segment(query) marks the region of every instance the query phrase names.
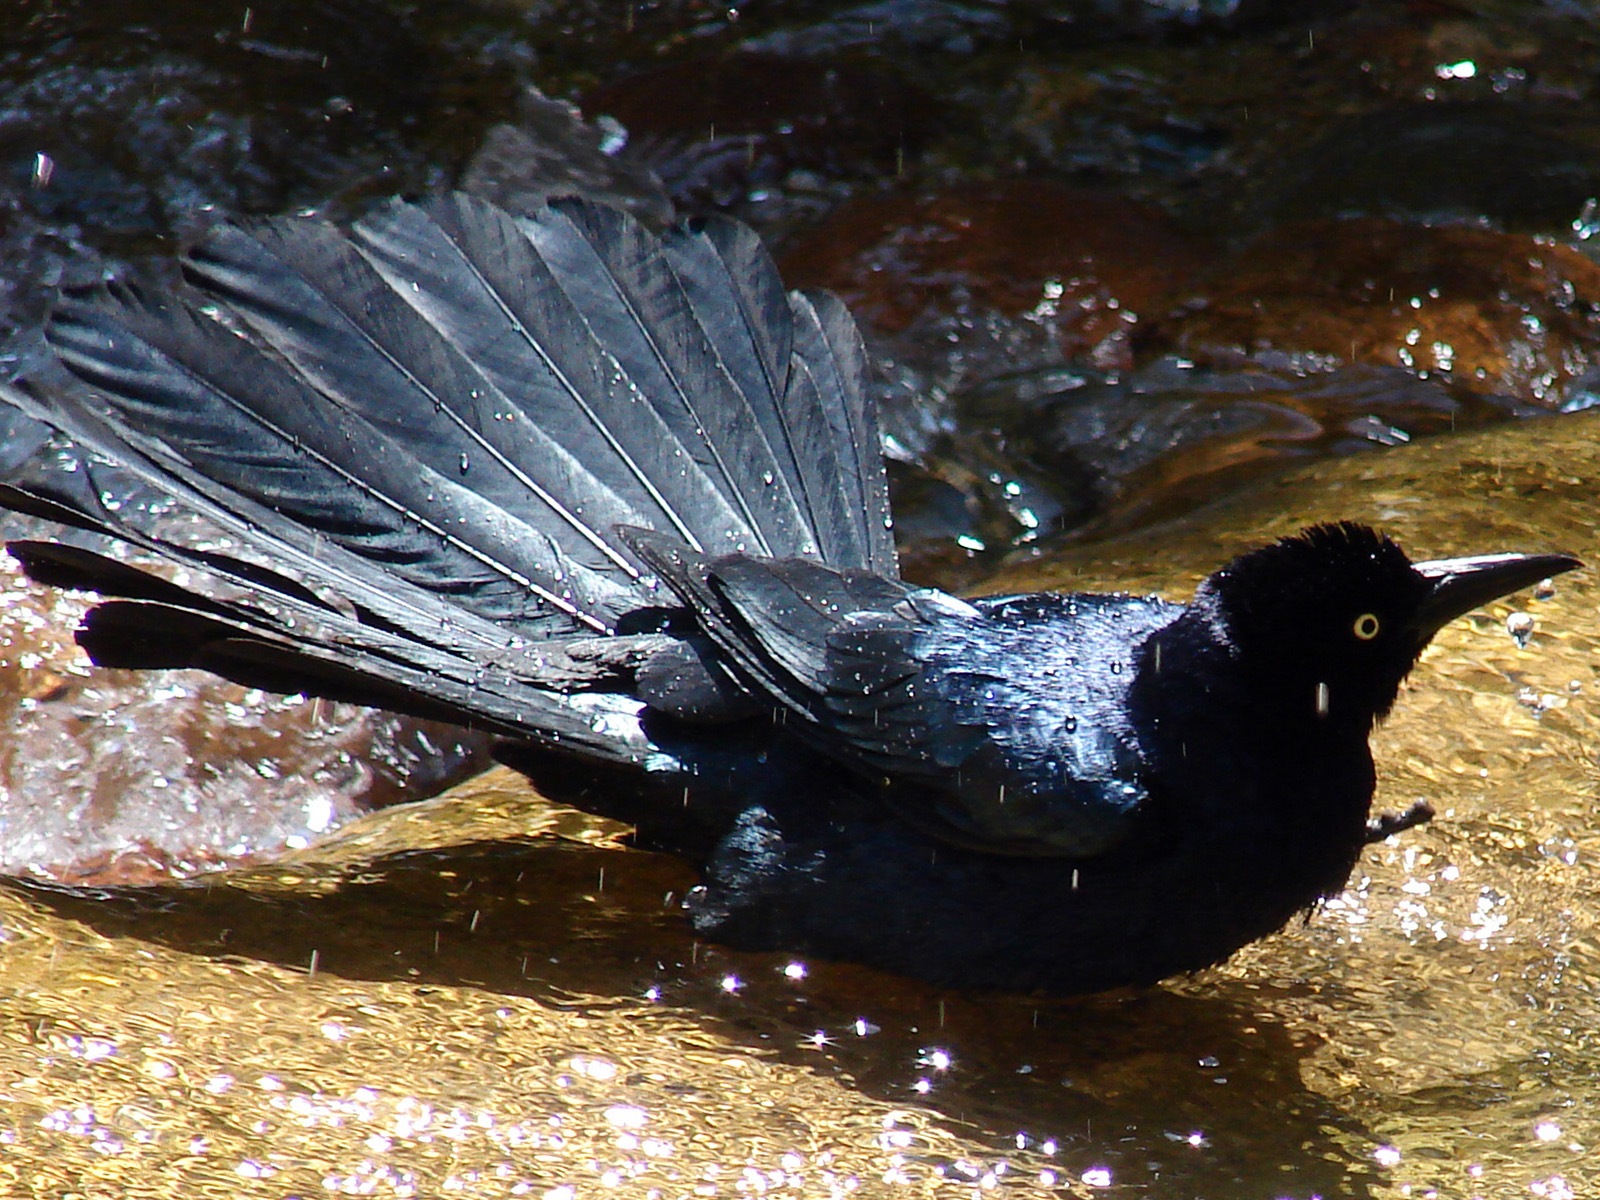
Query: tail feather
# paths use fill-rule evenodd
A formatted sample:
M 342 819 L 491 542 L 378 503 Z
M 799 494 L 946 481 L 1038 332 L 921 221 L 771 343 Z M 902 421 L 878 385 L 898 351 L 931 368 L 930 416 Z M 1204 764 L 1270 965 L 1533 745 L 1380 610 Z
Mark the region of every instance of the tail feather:
M 66 300 L 51 321 L 50 340 L 68 366 L 115 401 L 105 408 L 71 395 L 50 398 L 47 418 L 168 490 L 189 492 L 202 512 L 253 541 L 287 543 L 304 569 L 344 586 L 353 573 L 385 588 L 392 581 L 423 592 L 451 595 L 467 613 L 548 634 L 578 626 L 586 614 L 557 590 L 567 565 L 538 530 L 528 527 L 459 481 L 419 464 L 412 443 L 387 437 L 333 406 L 282 360 L 262 352 L 218 324 L 176 305 L 122 291 L 114 308 L 83 297 Z M 342 549 L 366 570 L 331 551 Z
M 583 236 L 568 239 L 555 221 L 523 224 L 531 242 L 553 262 L 573 268 L 560 284 L 585 311 L 598 343 L 605 347 L 676 437 L 677 446 L 733 512 L 732 520 L 694 529 L 694 513 L 682 513 L 689 544 L 716 552 L 739 549 L 768 555 L 806 535 L 799 514 L 773 487 L 761 485 L 760 469 L 775 466 L 759 422 L 751 417 L 752 400 L 771 406 L 771 396 L 743 396 L 720 354 L 717 335 L 728 327 L 742 328 L 737 305 L 723 301 L 712 315 L 712 325 L 703 323 L 659 242 L 638 224 L 617 211 L 586 205 L 556 207 L 556 216 L 573 224 Z M 706 241 L 692 249 L 702 253 L 711 245 Z M 694 234 L 678 231 L 679 241 Z
M 521 222 L 464 197 L 454 197 L 429 211 L 397 205 L 354 231 L 363 250 L 397 293 L 459 350 L 512 402 L 511 409 L 550 446 L 518 458 L 615 553 L 621 550 L 608 533 L 614 524 L 641 522 L 694 544 L 722 544 L 756 537 L 743 499 L 719 470 L 729 451 L 711 438 L 729 431 L 694 420 L 674 375 L 660 367 L 658 342 L 685 339 L 681 297 L 642 297 L 641 266 L 619 278 L 626 267 L 610 262 L 588 237 L 616 239 L 629 244 L 612 257 L 660 261 L 659 247 L 636 223 L 604 209 L 613 225 L 590 230 L 573 223 L 566 206 L 547 208 L 538 220 Z M 712 399 L 725 408 L 732 404 L 726 387 Z
M 831 427 L 834 454 L 826 460 L 808 456 L 799 460 L 812 483 L 812 490 L 843 506 L 848 516 L 818 526 L 849 537 L 849 545 L 822 556 L 826 564 L 846 569 L 859 568 L 893 579 L 899 576 L 887 479 L 883 463 L 878 419 L 866 385 L 867 361 L 859 330 L 845 305 L 830 293 L 816 292 L 790 295 L 795 316 L 796 358 L 810 376 L 819 400 L 816 409 Z M 785 404 L 786 422 L 801 420 L 796 404 Z
M 110 500 L 99 483 L 100 465 L 88 460 L 73 471 L 21 469 L 0 486 L 0 505 L 85 530 L 100 544 L 119 541 L 192 569 L 196 590 L 176 589 L 135 569 L 91 553 L 69 558 L 73 548 L 13 541 L 7 546 L 40 581 L 166 604 L 203 613 L 218 613 L 216 596 L 252 595 L 253 627 L 311 646 L 320 642 L 328 654 L 376 650 L 375 664 L 407 642 L 426 655 L 446 646 L 457 665 L 506 661 L 539 642 L 537 626 L 522 625 L 512 632 L 432 591 L 407 582 L 386 568 L 314 533 L 192 471 L 167 471 L 97 424 L 97 407 L 75 392 L 6 388 L 0 396 L 37 420 L 50 420 L 84 447 L 115 454 L 122 465 L 170 494 L 205 524 L 175 520 L 159 506 Z M 524 681 L 538 680 L 538 662 L 522 663 Z M 149 661 L 146 666 L 201 665 L 195 662 Z M 466 707 L 454 719 L 470 723 L 475 709 Z M 73 578 L 60 577 L 70 561 Z M 236 609 L 224 599 L 222 613 Z
M 519 407 L 403 298 L 346 237 L 326 226 L 305 222 L 263 226 L 253 237 L 238 229 L 223 229 L 191 254 L 186 272 L 192 282 L 227 301 L 234 312 L 321 395 L 347 428 L 369 426 L 385 443 L 405 448 L 421 472 L 419 510 L 442 506 L 453 518 L 460 492 L 467 491 L 512 519 L 507 533 L 520 540 L 537 529 L 579 570 L 557 574 L 558 557 L 518 564 L 523 571 L 575 590 L 578 611 L 600 615 L 625 602 L 617 593 L 637 571 L 569 507 L 519 464 L 560 453 L 536 426 L 513 420 Z M 373 443 L 363 440 L 354 450 L 364 454 Z
M 803 486 L 821 539 L 820 560 L 832 566 L 862 568 L 893 578 L 897 572 L 890 528 L 886 481 L 881 463 L 876 422 L 868 419 L 865 404 L 827 404 L 827 397 L 863 394 L 864 361 L 853 323 L 846 313 L 847 330 L 834 329 L 835 346 L 825 322 L 834 314 L 804 295 L 790 297 L 797 342 L 789 382 L 779 402 Z M 865 450 L 875 470 L 869 478 L 859 477 Z
M 596 638 L 461 652 L 460 644 L 424 642 L 371 620 L 372 615 L 331 610 L 291 581 L 212 553 L 205 564 L 217 574 L 254 583 L 249 599 L 226 599 L 197 593 L 132 566 L 76 546 L 20 539 L 7 545 L 31 578 L 52 586 L 93 590 L 120 597 L 92 608 L 78 636 L 97 664 L 114 667 L 198 667 L 266 690 L 299 691 L 467 725 L 500 735 L 528 737 L 593 757 L 638 765 L 652 750 L 635 720 L 641 706 L 620 692 L 640 662 L 664 640 L 651 635 Z
M 643 751 L 634 709 L 624 693 L 631 667 L 594 675 L 557 661 L 556 647 L 613 632 L 628 613 L 660 606 L 663 594 L 616 530 L 644 526 L 696 553 L 801 558 L 894 578 L 886 489 L 859 339 L 845 309 L 830 298 L 787 294 L 755 233 L 719 219 L 658 238 L 619 212 L 571 200 L 522 219 L 458 195 L 423 206 L 394 203 L 344 234 L 311 219 L 216 230 L 186 261 L 187 294 L 155 299 L 123 286 L 63 300 L 46 333 L 60 360 L 91 389 L 34 385 L 16 403 L 121 464 L 230 535 L 237 549 L 221 555 L 169 532 L 137 505 L 118 509 L 89 493 L 13 483 L 0 501 L 54 515 L 187 564 L 256 599 L 212 602 L 137 580 L 111 564 L 29 550 L 20 556 L 42 574 L 70 575 L 130 601 L 102 608 L 85 633 L 96 655 L 113 659 L 142 623 L 146 657 L 224 662 L 292 683 L 295 662 L 321 691 L 367 692 L 394 708 L 429 704 L 456 717 L 632 761 Z M 593 704 L 632 706 L 593 720 Z M 632 642 L 614 637 L 621 665 Z
M 747 550 L 788 555 L 820 555 L 829 536 L 820 509 L 812 502 L 807 460 L 798 455 L 782 401 L 793 374 L 794 321 L 789 302 L 759 238 L 745 226 L 716 217 L 670 235 L 662 243 L 665 258 L 686 301 L 715 350 L 720 367 L 733 384 L 737 403 L 715 416 L 748 432 L 744 454 L 725 456 L 733 486 L 765 515 L 760 546 Z

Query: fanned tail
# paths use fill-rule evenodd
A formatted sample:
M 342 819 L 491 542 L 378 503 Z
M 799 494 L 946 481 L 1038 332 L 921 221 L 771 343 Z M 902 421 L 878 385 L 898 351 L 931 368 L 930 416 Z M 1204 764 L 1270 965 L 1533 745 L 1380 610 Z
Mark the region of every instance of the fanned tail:
M 393 203 L 345 233 L 305 218 L 215 230 L 184 262 L 189 292 L 157 298 L 123 286 L 65 298 L 47 332 L 60 360 L 91 389 L 31 387 L 22 407 L 181 501 L 231 538 L 237 554 L 186 544 L 135 506 L 112 510 L 85 494 L 11 482 L 0 502 L 68 520 L 191 566 L 234 589 L 225 602 L 138 583 L 118 563 L 31 543 L 16 550 L 35 574 L 128 597 L 91 618 L 85 642 L 102 661 L 246 663 L 287 687 L 302 667 L 314 690 L 359 692 L 365 679 L 378 702 L 482 721 L 502 731 L 579 740 L 600 721 L 573 717 L 572 692 L 625 692 L 628 664 L 647 643 L 636 635 L 579 668 L 539 644 L 606 639 L 631 612 L 674 604 L 616 533 L 617 526 L 647 527 L 701 552 L 804 558 L 893 577 L 896 568 L 875 422 L 864 392 L 862 347 L 847 313 L 831 298 L 786 294 L 756 234 L 732 221 L 714 220 L 656 236 L 620 212 L 579 201 L 562 201 L 522 219 L 460 194 L 422 205 Z

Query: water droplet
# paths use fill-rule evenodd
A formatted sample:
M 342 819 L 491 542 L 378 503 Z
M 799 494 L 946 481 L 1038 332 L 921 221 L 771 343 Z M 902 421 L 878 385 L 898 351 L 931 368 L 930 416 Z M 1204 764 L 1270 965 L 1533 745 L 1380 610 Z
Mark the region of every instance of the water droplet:
M 1505 627 L 1507 632 L 1516 643 L 1519 648 L 1526 648 L 1534 631 L 1536 622 L 1532 614 L 1520 611 L 1515 611 L 1507 616 Z
M 464 474 L 469 470 L 470 464 L 469 455 L 465 452 L 461 452 L 459 460 L 459 470 Z

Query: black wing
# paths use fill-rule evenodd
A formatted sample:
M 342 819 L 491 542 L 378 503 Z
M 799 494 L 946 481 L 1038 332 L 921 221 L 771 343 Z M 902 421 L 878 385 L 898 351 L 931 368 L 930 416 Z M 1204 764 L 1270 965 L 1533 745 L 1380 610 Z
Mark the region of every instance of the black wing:
M 862 572 L 837 570 L 812 561 L 702 556 L 671 540 L 640 531 L 628 531 L 636 550 L 695 613 L 701 626 L 751 687 L 777 698 L 795 715 L 797 731 L 829 754 L 882 783 L 886 797 L 909 819 L 950 841 L 995 852 L 1029 855 L 1086 856 L 1101 852 L 1125 836 L 1146 797 L 1138 740 L 1128 721 L 1127 689 L 1134 675 L 1132 654 L 1145 635 L 1171 620 L 1176 610 L 1163 602 L 1122 597 L 1033 596 L 971 602 Z

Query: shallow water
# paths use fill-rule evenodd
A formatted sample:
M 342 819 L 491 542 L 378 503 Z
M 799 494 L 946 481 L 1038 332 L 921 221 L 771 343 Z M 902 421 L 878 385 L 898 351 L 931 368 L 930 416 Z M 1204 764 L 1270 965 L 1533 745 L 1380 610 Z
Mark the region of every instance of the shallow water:
M 857 968 L 731 953 L 692 942 L 674 903 L 693 879 L 676 863 L 618 848 L 603 822 L 550 807 L 504 771 L 438 799 L 378 812 L 279 862 L 177 885 L 83 891 L 12 882 L 0 890 L 0 987 L 8 1017 L 0 1028 L 0 1173 L 26 1194 L 157 1195 L 660 1195 L 1028 1192 L 1051 1184 L 1111 1196 L 1581 1196 L 1597 1194 L 1597 901 L 1595 665 L 1600 648 L 1600 588 L 1589 571 L 1564 577 L 1547 599 L 1520 598 L 1536 627 L 1524 648 L 1506 631 L 1507 605 L 1455 622 L 1429 651 L 1376 742 L 1385 807 L 1430 799 L 1439 819 L 1369 852 L 1345 894 L 1309 919 L 1209 972 L 1146 991 L 1066 1002 L 940 992 Z M 1161 535 L 1164 578 L 1190 578 L 1240 543 L 1331 514 L 1381 520 L 1418 553 L 1561 547 L 1600 562 L 1591 498 L 1600 475 L 1599 421 L 1576 416 L 1316 467 Z M 1006 584 L 1152 582 L 1148 544 L 1135 540 L 1019 568 Z
M 1457 622 L 1439 637 L 1376 741 L 1385 807 L 1430 799 L 1438 821 L 1368 852 L 1344 897 L 1218 969 L 1142 992 L 1070 1001 L 945 993 L 857 968 L 731 953 L 693 942 L 676 904 L 693 879 L 679 864 L 619 848 L 603 822 L 554 808 L 504 772 L 434 800 L 371 814 L 301 850 L 183 882 L 78 890 L 14 880 L 0 884 L 0 1194 L 31 1196 L 594 1196 L 1070 1193 L 1217 1200 L 1359 1196 L 1559 1199 L 1599 1195 L 1600 1098 L 1596 678 L 1600 593 L 1593 570 L 1563 577 L 1551 598 L 1517 600 L 1536 622 L 1525 647 L 1506 632 L 1506 604 Z M 628 178 L 657 163 L 678 200 L 708 197 L 791 237 L 843 198 L 892 182 L 935 189 L 992 175 L 1067 178 L 1135 198 L 1232 243 L 1283 221 L 1359 213 L 1565 234 L 1593 189 L 1594 21 L 1570 5 L 1278 7 L 1229 24 L 1224 5 L 1067 3 L 706 6 L 554 4 L 401 8 L 358 0 L 227 10 L 201 5 L 97 6 L 54 0 L 1 16 L 0 331 L 36 321 L 53 287 L 173 242 L 215 210 L 357 212 L 377 196 L 470 178 L 473 151 L 517 112 L 522 84 L 658 120 Z M 1019 563 L 987 586 L 1182 588 L 1244 546 L 1319 518 L 1373 519 L 1425 556 L 1500 549 L 1568 549 L 1599 565 L 1597 421 L 1581 415 L 1310 468 L 1177 524 Z M 224 852 L 251 831 L 300 840 L 316 832 L 294 778 L 364 760 L 369 735 L 354 722 L 351 750 L 321 726 L 280 756 L 300 708 L 220 764 L 178 747 L 197 774 L 238 768 L 246 798 L 185 812 Z M 1013 373 L 1050 330 L 1044 322 L 987 324 L 954 311 L 928 366 L 909 383 Z M 53 680 L 18 672 L 20 698 L 144 696 L 142 714 L 184 708 L 205 731 L 242 697 L 191 676 L 169 697 L 87 674 L 80 661 Z M 708 117 L 672 90 L 742 43 L 833 81 L 809 90 L 730 71 L 743 90 Z M 64 760 L 34 763 L 10 810 L 63 819 L 73 773 Z M 23 620 L 63 651 L 76 603 L 48 599 Z M 979 486 L 943 496 L 956 509 L 1024 475 L 976 454 Z M 1529 335 L 1500 343 L 1518 364 L 1551 313 L 1498 295 Z M 942 544 L 975 527 L 964 511 L 933 529 Z M 1571 288 L 1556 313 L 1587 319 L 1592 299 Z M 1421 170 L 1380 135 L 1437 151 Z M 269 788 L 248 778 L 264 760 L 289 764 Z M 1322 367 L 1281 344 L 1293 372 Z M 1385 432 L 1395 408 L 1361 405 Z M 63 727 L 99 711 L 60 706 Z M 943 409 L 914 413 L 942 431 Z

